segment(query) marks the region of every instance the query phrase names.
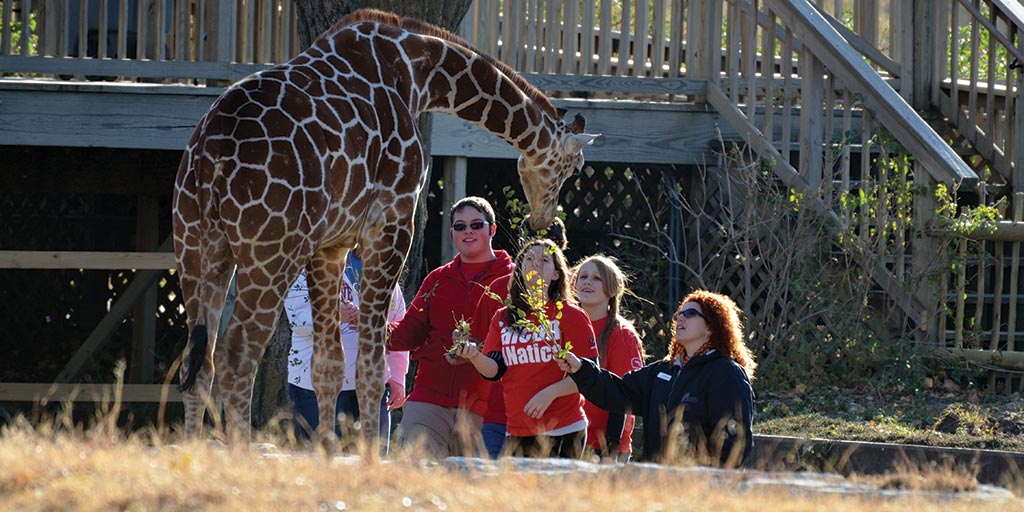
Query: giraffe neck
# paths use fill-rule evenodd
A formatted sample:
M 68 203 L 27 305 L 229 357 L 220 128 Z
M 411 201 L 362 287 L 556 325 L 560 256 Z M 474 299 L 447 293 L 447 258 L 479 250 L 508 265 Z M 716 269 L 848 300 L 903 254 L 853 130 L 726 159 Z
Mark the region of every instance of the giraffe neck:
M 473 123 L 501 138 L 527 156 L 532 156 L 557 141 L 557 111 L 543 95 L 520 78 L 512 78 L 514 71 L 454 41 L 441 37 L 425 35 L 380 23 L 364 22 L 345 27 L 330 37 L 320 49 L 325 53 L 335 53 L 348 63 L 345 67 L 360 74 L 371 83 L 377 81 L 394 88 L 410 108 L 414 116 L 422 112 L 440 112 L 452 115 Z M 370 53 L 376 62 L 373 68 L 357 64 L 357 60 L 366 58 Z
M 554 109 L 545 98 L 542 103 L 533 98 L 515 82 L 476 53 L 449 44 L 440 46 L 438 60 L 425 85 L 426 102 L 423 111 L 432 111 L 445 113 L 473 123 L 502 139 L 523 153 L 531 156 L 534 151 L 548 146 L 556 137 Z M 465 62 L 463 66 L 453 65 L 450 61 Z

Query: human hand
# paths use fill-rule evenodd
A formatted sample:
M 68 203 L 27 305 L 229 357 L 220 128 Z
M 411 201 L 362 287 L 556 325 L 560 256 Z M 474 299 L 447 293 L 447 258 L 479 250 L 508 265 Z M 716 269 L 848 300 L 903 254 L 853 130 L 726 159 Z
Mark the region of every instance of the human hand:
M 564 358 L 556 357 L 554 360 L 561 370 L 569 374 L 573 374 L 580 370 L 581 364 L 580 359 L 571 352 L 567 352 Z
M 340 307 L 340 314 L 341 322 L 355 325 L 358 323 L 359 311 L 358 307 L 348 302 L 343 302 Z
M 390 395 L 387 404 L 388 411 L 392 411 L 402 407 L 407 399 L 404 385 L 398 381 L 390 380 L 387 383 L 390 390 Z
M 533 419 L 541 419 L 555 397 L 545 388 L 533 396 L 524 407 L 524 412 Z
M 472 362 L 482 355 L 476 343 L 469 341 L 456 347 L 455 356 L 464 360 Z
M 450 365 L 455 366 L 466 364 L 467 362 L 466 360 L 450 353 L 445 353 L 445 359 Z

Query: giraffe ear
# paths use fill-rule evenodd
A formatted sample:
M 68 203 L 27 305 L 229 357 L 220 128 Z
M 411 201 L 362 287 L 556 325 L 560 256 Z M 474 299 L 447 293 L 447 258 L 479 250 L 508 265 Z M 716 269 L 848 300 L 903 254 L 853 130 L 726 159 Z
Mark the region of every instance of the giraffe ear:
M 567 113 L 568 113 L 568 109 L 563 107 L 557 107 L 556 110 L 558 114 L 559 118 L 564 118 Z
M 593 143 L 596 138 L 600 136 L 600 134 L 587 134 L 571 134 L 566 136 L 563 140 L 563 142 L 566 152 L 570 154 L 574 154 L 582 151 L 583 147 Z
M 573 122 L 569 126 L 570 131 L 575 134 L 584 134 L 586 126 L 586 121 L 585 117 L 581 113 L 577 113 L 574 118 Z

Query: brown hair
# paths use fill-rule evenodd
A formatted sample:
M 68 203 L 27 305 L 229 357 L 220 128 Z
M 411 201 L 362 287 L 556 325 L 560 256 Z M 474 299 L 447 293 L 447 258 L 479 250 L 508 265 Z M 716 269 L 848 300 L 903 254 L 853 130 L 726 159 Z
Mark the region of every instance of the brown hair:
M 515 262 L 515 267 L 510 284 L 509 297 L 511 307 L 507 307 L 507 317 L 508 325 L 514 328 L 521 318 L 520 312 L 528 316 L 531 312 L 526 296 L 528 292 L 525 277 L 521 272 L 523 259 L 527 253 L 535 247 L 541 246 L 552 255 L 555 269 L 560 276 L 548 284 L 547 301 L 553 302 L 562 301 L 568 301 L 572 298 L 569 286 L 570 270 L 565 256 L 554 242 L 545 238 L 536 238 L 526 243 L 517 255 Z
M 695 290 L 682 299 L 676 312 L 690 301 L 701 305 L 702 316 L 711 334 L 709 341 L 711 347 L 739 364 L 746 372 L 749 378 L 753 379 L 757 365 L 751 352 L 744 342 L 743 327 L 740 317 L 741 310 L 730 297 L 705 290 Z M 683 351 L 683 345 L 675 339 L 676 318 L 673 314 L 672 328 L 673 334 L 665 360 L 670 362 L 676 360 Z
M 455 214 L 468 207 L 472 207 L 484 215 L 486 221 L 491 225 L 495 225 L 495 214 L 493 208 L 487 200 L 481 197 L 475 196 L 468 196 L 457 201 L 451 208 L 449 214 L 449 218 L 453 218 Z

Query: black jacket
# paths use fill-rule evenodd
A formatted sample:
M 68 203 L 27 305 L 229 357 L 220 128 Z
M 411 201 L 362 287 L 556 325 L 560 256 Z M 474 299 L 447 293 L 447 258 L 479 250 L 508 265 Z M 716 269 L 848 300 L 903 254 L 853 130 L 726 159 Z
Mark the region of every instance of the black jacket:
M 643 418 L 643 450 L 638 460 L 658 462 L 666 456 L 666 441 L 679 412 L 677 407 L 685 405 L 681 412 L 691 447 L 707 447 L 712 455 L 717 455 L 720 464 L 724 464 L 736 443 L 742 443 L 743 451 L 741 462 L 746 462 L 752 449 L 753 392 L 749 378 L 743 368 L 734 361 L 715 351 L 692 359 L 683 367 L 671 362 L 659 361 L 620 377 L 606 370 L 599 369 L 593 361 L 583 358 L 581 369 L 571 376 L 584 396 L 596 405 L 611 412 L 632 413 Z

